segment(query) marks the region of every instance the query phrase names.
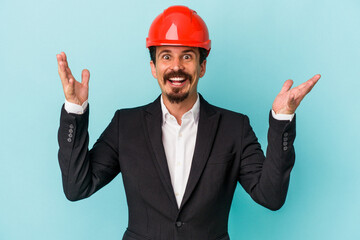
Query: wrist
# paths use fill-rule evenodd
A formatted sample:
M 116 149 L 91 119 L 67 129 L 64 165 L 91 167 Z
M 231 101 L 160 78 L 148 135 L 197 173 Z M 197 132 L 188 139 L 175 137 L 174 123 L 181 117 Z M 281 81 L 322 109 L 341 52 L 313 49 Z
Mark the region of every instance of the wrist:
M 79 114 L 83 114 L 85 111 L 88 105 L 88 100 L 85 100 L 82 104 L 78 104 L 71 102 L 69 102 L 66 98 L 65 100 L 65 107 L 64 105 L 65 110 L 69 113 Z
M 81 103 L 79 99 L 75 98 L 70 98 L 65 96 L 65 101 L 68 103 L 79 105 L 81 106 L 83 103 Z
M 273 110 L 275 114 L 290 114 L 290 115 L 295 113 L 296 112 L 286 108 L 282 109 L 274 109 L 273 107 L 272 112 Z
M 271 113 L 272 111 L 272 117 L 277 120 L 287 120 L 292 121 L 293 117 L 294 117 L 295 113 L 289 114 L 276 113 L 272 108 Z

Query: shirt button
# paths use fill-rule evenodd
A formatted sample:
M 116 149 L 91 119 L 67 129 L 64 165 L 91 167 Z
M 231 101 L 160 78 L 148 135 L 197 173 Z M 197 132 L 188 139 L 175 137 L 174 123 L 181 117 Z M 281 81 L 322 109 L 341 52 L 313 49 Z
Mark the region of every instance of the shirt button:
M 179 196 L 179 193 L 175 193 L 175 196 Z
M 176 165 L 179 166 L 182 164 L 180 162 L 176 162 Z
M 179 133 L 179 137 L 182 137 L 182 133 Z
M 179 221 L 175 223 L 176 227 L 180 228 L 183 224 L 183 223 Z

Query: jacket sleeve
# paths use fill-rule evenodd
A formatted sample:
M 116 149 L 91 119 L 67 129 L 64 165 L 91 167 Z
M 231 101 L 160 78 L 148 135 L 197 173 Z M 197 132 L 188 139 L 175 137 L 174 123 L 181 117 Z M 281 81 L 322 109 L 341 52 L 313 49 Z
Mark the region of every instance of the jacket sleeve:
M 280 121 L 273 118 L 270 111 L 269 121 L 268 142 L 266 157 L 264 157 L 261 147 L 249 123 L 248 117 L 245 117 L 242 143 L 241 164 L 240 168 L 239 181 L 244 188 L 256 202 L 272 210 L 277 210 L 281 208 L 285 201 L 289 183 L 290 175 L 295 159 L 295 153 L 293 145 L 295 137 L 295 116 L 292 121 Z
M 67 113 L 63 106 L 61 111 L 60 126 L 58 132 L 58 141 L 59 145 L 58 158 L 61 169 L 64 193 L 69 201 L 74 201 L 89 197 L 91 195 L 111 181 L 120 171 L 118 156 L 118 112 L 116 112 L 111 122 L 89 152 L 88 148 L 89 140 L 88 130 L 89 108 L 88 106 L 84 114 L 80 115 Z

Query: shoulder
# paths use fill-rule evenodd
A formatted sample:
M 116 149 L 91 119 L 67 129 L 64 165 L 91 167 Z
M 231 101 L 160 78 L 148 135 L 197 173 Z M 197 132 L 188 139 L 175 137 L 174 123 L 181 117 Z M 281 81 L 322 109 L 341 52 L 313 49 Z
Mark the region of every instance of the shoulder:
M 204 100 L 200 103 L 200 108 L 202 108 L 200 115 L 200 122 L 204 122 L 211 118 L 211 116 L 218 116 L 218 130 L 228 136 L 237 136 L 243 132 L 245 128 L 249 128 L 250 126 L 249 118 L 245 114 L 227 109 L 210 104 Z
M 145 105 L 136 107 L 128 108 L 124 108 L 116 110 L 115 115 L 116 116 L 127 117 L 138 116 L 138 115 L 143 113 L 149 104 Z
M 248 118 L 245 114 L 227 109 L 213 105 L 209 103 L 204 99 L 201 97 L 202 98 L 200 107 L 203 108 L 207 112 L 214 112 L 219 113 L 221 118 L 225 118 L 225 119 L 237 121 L 241 120 L 248 119 Z
M 150 103 L 140 106 L 129 108 L 118 109 L 115 113 L 115 117 L 121 118 L 124 119 L 130 119 L 143 118 L 146 113 L 149 112 L 151 113 L 159 111 L 161 112 L 160 101 L 158 97 L 156 100 Z
M 212 105 L 211 106 L 223 116 L 225 116 L 231 118 L 241 118 L 248 117 L 245 114 L 238 112 L 227 109 L 220 107 Z
M 244 126 L 248 126 L 250 125 L 250 121 L 247 115 L 246 115 L 242 113 L 223 108 L 215 106 L 212 107 L 220 114 L 220 123 L 223 127 L 231 129 L 234 131 L 239 130 L 241 131 L 244 127 Z

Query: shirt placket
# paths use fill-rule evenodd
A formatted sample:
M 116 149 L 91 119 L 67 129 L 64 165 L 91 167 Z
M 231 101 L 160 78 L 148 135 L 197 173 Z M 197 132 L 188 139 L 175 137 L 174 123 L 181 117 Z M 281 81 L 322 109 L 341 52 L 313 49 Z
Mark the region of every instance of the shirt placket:
M 176 137 L 176 143 L 175 166 L 175 180 L 176 184 L 175 194 L 178 204 L 179 206 L 180 204 L 182 199 L 183 193 L 184 183 L 184 152 L 185 154 L 184 143 L 182 134 L 183 125 L 179 126 L 177 126 Z

